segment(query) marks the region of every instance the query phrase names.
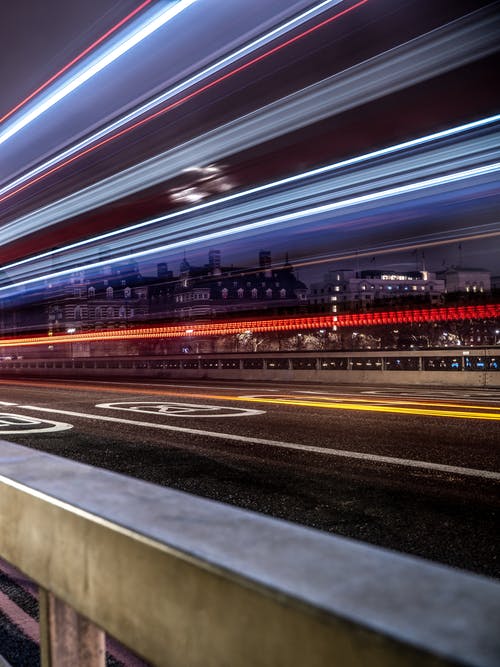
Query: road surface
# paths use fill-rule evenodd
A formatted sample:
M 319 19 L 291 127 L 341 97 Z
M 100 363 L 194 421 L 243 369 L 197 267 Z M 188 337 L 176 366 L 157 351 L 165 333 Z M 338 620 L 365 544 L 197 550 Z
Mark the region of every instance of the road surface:
M 145 383 L 77 381 L 2 380 L 0 386 L 0 437 L 20 444 L 323 530 L 492 576 L 500 576 L 497 533 L 499 504 L 500 462 L 499 450 L 500 390 L 468 390 L 383 387 L 324 386 L 246 383 L 162 382 Z

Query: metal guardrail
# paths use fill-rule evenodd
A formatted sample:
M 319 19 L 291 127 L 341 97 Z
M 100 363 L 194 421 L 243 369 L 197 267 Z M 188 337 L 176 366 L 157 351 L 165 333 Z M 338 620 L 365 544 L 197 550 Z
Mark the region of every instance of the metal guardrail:
M 0 556 L 14 565 L 41 586 L 41 637 L 43 666 L 78 665 L 88 667 L 104 666 L 103 629 L 154 665 L 202 667 L 330 667 L 426 665 L 471 665 L 489 667 L 499 664 L 500 583 L 495 581 L 227 506 L 12 444 L 0 441 Z

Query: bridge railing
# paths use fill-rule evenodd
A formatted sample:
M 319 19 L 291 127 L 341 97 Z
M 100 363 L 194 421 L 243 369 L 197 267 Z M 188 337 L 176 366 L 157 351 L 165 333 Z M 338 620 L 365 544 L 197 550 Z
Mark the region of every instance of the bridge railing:
M 429 665 L 498 665 L 500 644 L 497 621 L 500 616 L 500 584 L 491 580 L 210 501 L 5 442 L 0 442 L 0 556 L 40 585 L 42 665 L 46 666 L 104 666 L 104 630 L 153 665 L 204 667 L 329 667 Z

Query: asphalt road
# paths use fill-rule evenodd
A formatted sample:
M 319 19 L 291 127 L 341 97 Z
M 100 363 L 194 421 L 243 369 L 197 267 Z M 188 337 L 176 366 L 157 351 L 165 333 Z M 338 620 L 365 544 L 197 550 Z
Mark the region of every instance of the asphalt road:
M 213 499 L 490 576 L 500 576 L 498 533 L 500 466 L 500 390 L 421 389 L 342 386 L 338 387 L 219 382 L 147 383 L 76 381 L 4 380 L 0 382 L 0 438 Z

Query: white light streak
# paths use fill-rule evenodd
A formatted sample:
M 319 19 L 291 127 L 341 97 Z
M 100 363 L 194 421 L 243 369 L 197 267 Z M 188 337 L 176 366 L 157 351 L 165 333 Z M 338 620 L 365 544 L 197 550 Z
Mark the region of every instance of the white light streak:
M 363 154 L 285 178 L 260 186 L 255 187 L 233 194 L 221 197 L 214 200 L 157 217 L 86 239 L 2 266 L 3 270 L 7 270 L 83 246 L 113 238 L 119 235 L 126 234 L 164 221 L 171 220 L 250 196 L 262 193 L 269 190 L 298 183 L 306 179 L 363 163 L 371 160 L 396 154 L 403 151 L 424 146 L 430 143 L 456 136 L 474 130 L 489 126 L 500 121 L 500 113 L 488 117 L 454 127 Z
M 207 164 L 223 160 L 229 155 L 340 113 L 406 88 L 485 56 L 498 49 L 498 33 L 500 29 L 500 18 L 489 11 L 479 11 L 425 34 L 254 111 L 134 166 L 8 223 L 2 229 L 4 243 L 17 240 L 21 237 L 103 205 L 169 179 L 195 164 Z M 0 197 L 0 201 L 15 194 L 14 190 Z
M 500 171 L 500 161 L 479 167 L 419 181 L 358 196 L 349 198 L 328 204 L 309 208 L 294 212 L 264 219 L 260 221 L 241 225 L 211 233 L 207 233 L 191 238 L 173 242 L 146 250 L 126 254 L 119 257 L 78 266 L 9 284 L 0 288 L 0 292 L 47 280 L 53 279 L 66 275 L 145 257 L 154 254 L 198 243 L 211 241 L 238 234 L 251 232 L 293 220 L 320 215 L 358 205 L 373 202 L 439 186 L 445 185 Z
M 4 143 L 82 85 L 171 20 L 199 0 L 179 0 L 141 27 L 100 56 L 92 59 L 80 73 L 74 76 L 67 82 L 59 86 L 50 94 L 34 106 L 31 110 L 21 114 L 18 119 L 8 123 L 6 129 L 0 133 L 0 145 Z
M 289 20 L 260 37 L 178 84 L 93 134 L 62 152 L 1 188 L 0 195 L 7 193 L 34 177 L 68 158 L 141 116 L 156 107 L 172 98 L 238 60 L 248 55 L 273 40 L 294 29 L 319 14 L 339 4 L 345 0 L 324 0 L 299 15 Z M 0 144 L 13 134 L 4 137 L 4 133 L 0 133 Z M 190 4 L 198 0 L 181 0 Z

